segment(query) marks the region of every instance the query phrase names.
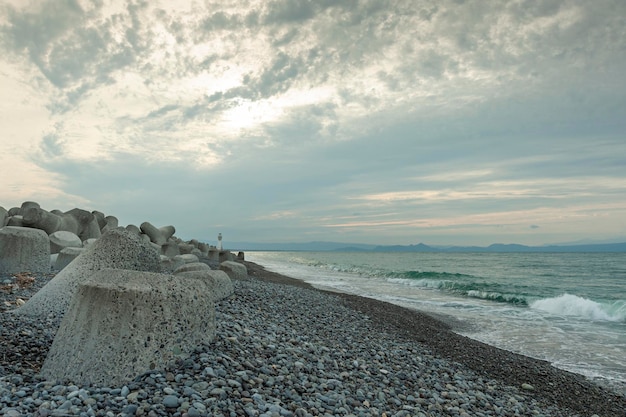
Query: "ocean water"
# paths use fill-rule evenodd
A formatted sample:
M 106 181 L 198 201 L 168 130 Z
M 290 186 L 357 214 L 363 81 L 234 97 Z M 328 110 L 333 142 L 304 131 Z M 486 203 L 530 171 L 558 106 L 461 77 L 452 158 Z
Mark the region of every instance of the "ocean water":
M 584 375 L 600 384 L 626 395 L 626 255 L 615 253 L 499 253 L 493 254 L 473 253 L 269 252 L 246 252 L 246 259 L 264 266 L 269 270 L 309 282 L 316 287 L 361 295 L 454 319 L 456 332 L 503 349 L 549 361 L 556 367 Z

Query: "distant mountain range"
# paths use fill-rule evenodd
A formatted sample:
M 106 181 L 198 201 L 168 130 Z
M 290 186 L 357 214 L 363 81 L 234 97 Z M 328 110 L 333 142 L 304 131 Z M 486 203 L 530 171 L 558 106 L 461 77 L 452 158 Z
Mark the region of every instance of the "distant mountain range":
M 460 252 L 487 253 L 542 252 L 571 252 L 575 253 L 602 252 L 626 252 L 626 242 L 620 243 L 588 244 L 564 245 L 529 246 L 517 244 L 493 244 L 487 247 L 473 246 L 430 246 L 422 243 L 409 245 L 384 245 L 350 244 L 334 242 L 279 243 L 266 243 L 234 242 L 226 246 L 233 251 L 332 251 L 355 252 Z

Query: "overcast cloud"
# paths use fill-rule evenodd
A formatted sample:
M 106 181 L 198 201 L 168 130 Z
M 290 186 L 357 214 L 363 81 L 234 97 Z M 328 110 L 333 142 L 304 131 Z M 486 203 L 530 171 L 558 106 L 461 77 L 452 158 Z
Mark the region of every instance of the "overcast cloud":
M 585 240 L 626 240 L 626 2 L 621 0 L 577 1 L 421 1 L 164 1 L 0 0 L 0 204 L 7 209 L 29 199 L 50 210 L 78 207 L 117 216 L 122 224 L 176 225 L 178 237 L 211 240 L 221 231 L 227 241 L 298 242 L 317 240 L 370 243 L 489 244 L 493 242 L 539 244 Z

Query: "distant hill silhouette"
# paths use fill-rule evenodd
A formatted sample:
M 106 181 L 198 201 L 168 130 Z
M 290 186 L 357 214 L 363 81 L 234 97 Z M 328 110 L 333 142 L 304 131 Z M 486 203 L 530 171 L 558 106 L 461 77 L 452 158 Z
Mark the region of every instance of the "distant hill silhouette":
M 568 252 L 577 253 L 626 252 L 626 243 L 563 245 L 535 246 L 529 246 L 517 244 L 493 244 L 487 247 L 475 246 L 466 246 L 434 247 L 422 243 L 407 245 L 376 245 L 315 241 L 317 242 L 294 243 L 267 243 L 233 242 L 226 248 L 230 250 L 253 251 L 331 251 L 354 252 L 447 252 L 451 253 L 460 252 L 495 253 L 545 253 L 552 252 L 563 253 Z

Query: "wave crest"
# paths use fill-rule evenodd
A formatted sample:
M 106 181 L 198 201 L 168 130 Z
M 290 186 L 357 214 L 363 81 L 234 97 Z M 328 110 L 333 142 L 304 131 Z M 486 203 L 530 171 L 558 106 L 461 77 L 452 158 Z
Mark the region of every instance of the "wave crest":
M 530 304 L 531 308 L 557 315 L 576 316 L 591 320 L 598 321 L 626 322 L 626 302 L 621 300 L 610 303 L 601 303 L 588 299 L 567 293 L 557 297 L 542 299 L 535 301 Z

